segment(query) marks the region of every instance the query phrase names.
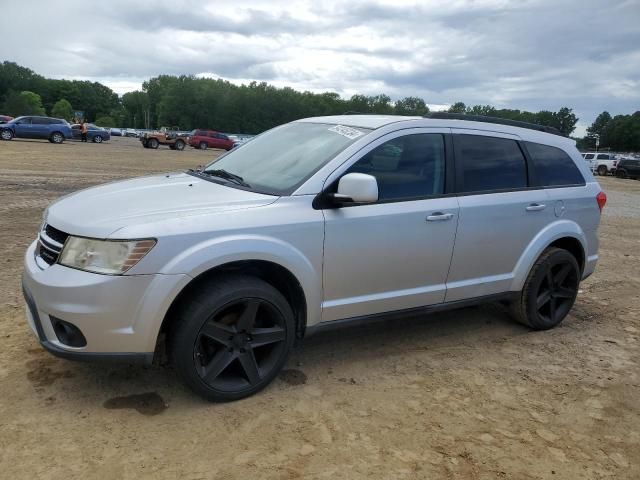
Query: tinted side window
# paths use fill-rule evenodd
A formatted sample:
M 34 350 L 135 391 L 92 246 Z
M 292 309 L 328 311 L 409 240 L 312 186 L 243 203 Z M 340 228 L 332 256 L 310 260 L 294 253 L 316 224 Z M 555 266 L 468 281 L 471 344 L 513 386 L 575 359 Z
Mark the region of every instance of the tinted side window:
M 597 157 L 598 160 L 603 159 L 603 160 L 607 160 L 609 159 L 609 155 L 607 154 L 598 154 Z
M 502 138 L 461 134 L 454 135 L 456 159 L 457 164 L 462 171 L 462 192 L 477 192 L 514 189 L 527 187 L 527 178 L 526 161 L 516 141 Z
M 583 157 L 587 160 L 595 159 L 594 158 L 594 154 L 587 154 Z
M 585 181 L 572 159 L 562 150 L 558 148 L 531 142 L 525 142 L 526 148 L 531 158 L 536 174 L 537 179 L 542 186 L 579 185 L 584 185 Z
M 48 122 L 46 118 L 38 117 L 32 117 L 32 124 L 35 125 L 44 125 L 48 124 Z
M 416 134 L 396 138 L 388 141 L 369 152 L 352 166 L 346 173 L 358 172 L 371 175 L 377 178 L 380 201 L 409 199 L 444 194 L 445 168 L 445 151 L 443 134 Z

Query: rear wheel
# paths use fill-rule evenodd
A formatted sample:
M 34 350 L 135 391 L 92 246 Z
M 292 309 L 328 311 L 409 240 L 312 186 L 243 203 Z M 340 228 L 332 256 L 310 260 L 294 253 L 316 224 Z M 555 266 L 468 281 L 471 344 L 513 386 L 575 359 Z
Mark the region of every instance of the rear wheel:
M 50 139 L 51 142 L 56 144 L 60 144 L 64 142 L 64 137 L 62 133 L 59 132 L 55 132 L 51 134 Z
M 148 148 L 157 149 L 159 145 L 159 141 L 155 138 L 152 138 L 147 141 Z
M 606 176 L 607 172 L 607 167 L 604 165 L 600 165 L 599 167 L 598 165 L 597 171 L 598 175 L 602 176 Z
M 181 140 L 177 140 L 175 143 L 175 149 L 180 151 L 184 150 L 185 146 L 185 142 Z
M 208 144 L 205 142 L 200 142 L 199 147 L 199 149 L 204 150 L 206 150 L 208 148 Z
M 184 382 L 198 394 L 211 401 L 228 401 L 240 399 L 258 392 L 273 380 L 284 364 L 293 345 L 295 334 L 295 324 L 292 309 L 282 294 L 268 283 L 253 277 L 235 275 L 219 279 L 203 286 L 188 299 L 176 319 L 176 326 L 170 336 L 172 358 L 178 372 Z
M 571 310 L 577 295 L 580 278 L 580 269 L 576 258 L 566 250 L 553 247 L 546 250 L 538 259 L 531 270 L 518 300 L 512 304 L 512 313 L 516 320 L 536 330 L 544 330 L 552 328 L 559 324 Z
M 103 139 L 102 136 L 98 135 L 97 135 L 93 138 L 93 142 L 98 143 L 102 143 Z
M 13 131 L 9 129 L 4 129 L 0 131 L 0 138 L 3 140 L 7 141 L 12 140 L 13 136 Z

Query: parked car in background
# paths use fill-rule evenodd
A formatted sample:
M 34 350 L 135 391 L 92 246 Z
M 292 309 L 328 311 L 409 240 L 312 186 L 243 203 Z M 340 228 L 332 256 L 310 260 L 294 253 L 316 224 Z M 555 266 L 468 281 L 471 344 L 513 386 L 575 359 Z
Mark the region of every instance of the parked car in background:
M 112 136 L 122 136 L 122 130 L 118 128 L 111 128 L 110 127 L 109 132 L 111 135 Z
M 0 124 L 6 123 L 13 119 L 14 117 L 9 116 L 5 115 L 0 115 Z
M 190 146 L 204 150 L 211 148 L 223 149 L 229 151 L 237 144 L 227 135 L 216 131 L 195 129 L 191 134 L 189 141 Z
M 87 136 L 87 140 L 96 143 L 101 143 L 110 140 L 111 135 L 108 130 L 97 126 L 93 124 L 86 124 L 88 129 Z M 75 124 L 71 126 L 72 130 L 72 135 L 73 139 L 81 139 L 81 124 Z
M 309 333 L 350 321 L 360 322 L 391 313 L 409 315 L 494 301 L 505 302 L 516 320 L 538 331 L 557 326 L 571 312 L 581 281 L 593 274 L 598 258 L 598 227 L 606 196 L 577 152 L 574 141 L 547 127 L 499 119 L 467 115 L 424 118 L 374 115 L 347 115 L 299 120 L 270 130 L 201 169 L 143 177 L 94 187 L 64 197 L 46 208 L 43 222 L 24 258 L 23 290 L 28 324 L 46 350 L 68 359 L 152 362 L 154 355 L 171 360 L 183 381 L 203 397 L 217 401 L 237 400 L 257 392 L 277 377 L 295 343 Z
M 136 130 L 132 129 L 123 129 L 122 132 L 122 136 L 138 138 L 139 137 L 139 133 Z
M 636 179 L 640 178 L 640 159 L 625 158 L 620 160 L 617 164 L 616 171 L 616 176 L 620 178 L 631 178 Z
M 71 127 L 67 121 L 62 119 L 40 116 L 21 116 L 0 125 L 0 138 L 3 140 L 10 140 L 16 138 L 46 139 L 53 143 L 61 144 L 64 140 L 72 138 L 72 134 Z
M 592 172 L 602 176 L 615 173 L 617 162 L 615 154 L 610 153 L 592 152 L 588 152 L 583 154 L 584 159 L 588 161 L 590 164 Z

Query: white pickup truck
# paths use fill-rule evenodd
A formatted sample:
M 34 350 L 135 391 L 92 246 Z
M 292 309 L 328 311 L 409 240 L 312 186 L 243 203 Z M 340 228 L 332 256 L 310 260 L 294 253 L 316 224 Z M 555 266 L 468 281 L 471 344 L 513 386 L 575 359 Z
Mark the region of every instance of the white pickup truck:
M 615 174 L 618 159 L 615 154 L 609 153 L 592 152 L 582 153 L 585 160 L 589 162 L 592 172 L 602 176 L 609 174 Z

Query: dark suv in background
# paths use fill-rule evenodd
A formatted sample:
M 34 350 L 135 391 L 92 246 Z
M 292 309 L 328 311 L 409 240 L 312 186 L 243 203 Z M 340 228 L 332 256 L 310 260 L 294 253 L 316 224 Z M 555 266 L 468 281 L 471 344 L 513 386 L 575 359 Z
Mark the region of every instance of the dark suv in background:
M 0 138 L 3 140 L 11 140 L 15 137 L 16 138 L 46 139 L 53 143 L 59 144 L 72 137 L 71 127 L 68 122 L 62 119 L 39 116 L 22 116 L 0 125 Z
M 215 148 L 227 150 L 231 150 L 235 146 L 235 142 L 226 135 L 219 132 L 208 130 L 194 130 L 190 136 L 189 143 L 192 147 L 204 150 L 208 148 Z
M 640 159 L 623 159 L 618 162 L 616 172 L 616 176 L 620 178 L 631 178 L 636 179 L 640 178 Z

